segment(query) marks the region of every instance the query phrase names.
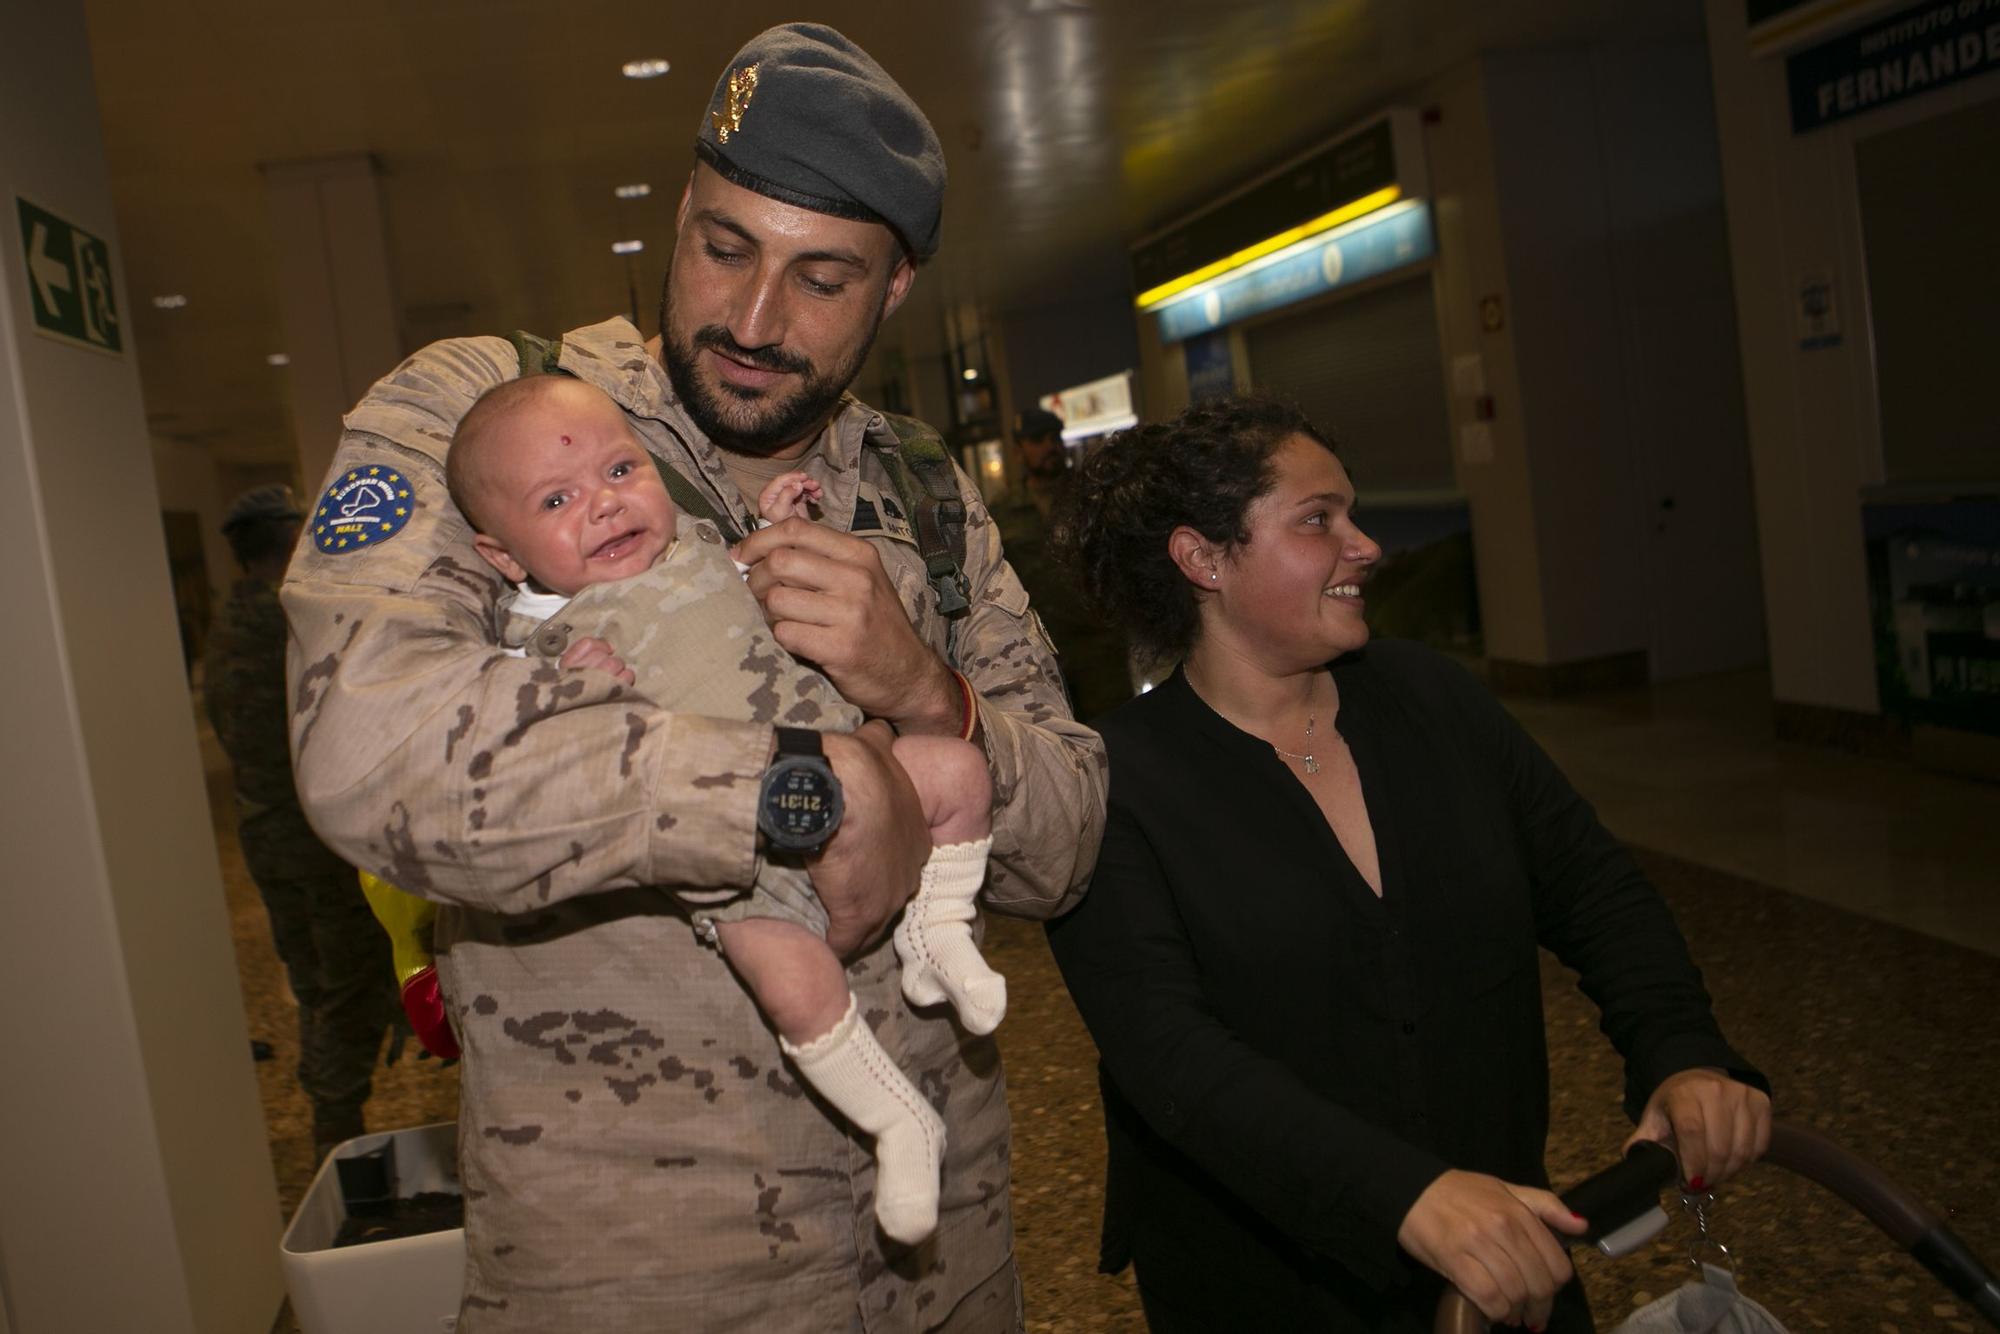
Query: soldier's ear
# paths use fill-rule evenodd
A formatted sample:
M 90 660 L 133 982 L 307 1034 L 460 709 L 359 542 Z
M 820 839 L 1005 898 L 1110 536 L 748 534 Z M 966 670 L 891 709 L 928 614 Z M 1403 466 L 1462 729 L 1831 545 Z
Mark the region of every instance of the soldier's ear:
M 915 277 L 915 266 L 906 253 L 901 253 L 897 259 L 885 289 L 883 308 L 878 321 L 887 319 L 903 302 L 909 293 Z
M 485 534 L 474 534 L 473 541 L 475 549 L 484 560 L 510 582 L 519 583 L 526 580 L 528 573 L 505 546 L 497 540 Z

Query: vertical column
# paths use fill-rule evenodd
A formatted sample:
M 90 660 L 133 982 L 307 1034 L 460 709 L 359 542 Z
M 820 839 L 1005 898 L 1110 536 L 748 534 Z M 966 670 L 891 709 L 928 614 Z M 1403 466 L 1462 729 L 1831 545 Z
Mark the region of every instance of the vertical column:
M 0 1190 L 0 1299 L 11 1334 L 142 1328 L 170 1333 L 264 1334 L 280 1301 L 277 1196 L 258 1102 L 168 580 L 127 307 L 81 0 L 13 8 L 0 58 L 0 206 L 0 595 L 16 638 L 0 700 L 0 728 L 11 762 L 0 827 L 7 863 L 6 928 L 0 934 Z
M 266 165 L 263 170 L 283 309 L 302 485 L 311 492 L 325 476 L 337 444 L 340 416 L 403 357 L 379 184 L 379 167 L 369 155 L 351 156 Z

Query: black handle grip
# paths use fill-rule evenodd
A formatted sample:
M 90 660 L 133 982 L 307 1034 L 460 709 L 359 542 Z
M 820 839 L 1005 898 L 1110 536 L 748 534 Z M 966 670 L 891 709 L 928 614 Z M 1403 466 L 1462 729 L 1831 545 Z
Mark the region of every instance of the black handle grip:
M 1565 1205 L 1588 1221 L 1589 1231 L 1580 1238 L 1557 1233 L 1559 1240 L 1568 1245 L 1591 1244 L 1616 1231 L 1658 1204 L 1661 1192 L 1678 1178 L 1678 1163 L 1672 1151 L 1653 1141 L 1640 1141 L 1634 1144 L 1624 1160 L 1574 1185 L 1560 1195 Z

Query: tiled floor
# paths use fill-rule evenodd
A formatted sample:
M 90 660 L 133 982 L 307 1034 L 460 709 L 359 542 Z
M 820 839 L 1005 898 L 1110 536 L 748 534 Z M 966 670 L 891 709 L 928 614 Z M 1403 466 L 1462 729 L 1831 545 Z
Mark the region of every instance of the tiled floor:
M 1595 805 L 1607 826 L 1629 842 L 2000 956 L 2000 786 L 1924 772 L 1905 762 L 1864 758 L 1772 740 L 1768 680 L 1762 672 L 1746 672 L 1562 701 L 1508 699 L 1508 705 Z
M 1991 1110 L 2000 1062 L 1991 1022 L 2000 991 L 2000 788 L 1770 740 L 1767 682 L 1753 673 L 1561 702 L 1510 700 L 1509 705 L 1626 841 L 1676 857 L 1644 859 L 1674 902 L 1733 1040 L 1780 1084 L 1781 1113 L 1821 1126 L 1873 1157 L 1951 1217 L 1990 1261 L 2000 1243 L 2000 1117 Z M 1014 981 L 1010 1018 L 1000 1031 L 1015 1125 L 1016 1239 L 1033 1334 L 1143 1330 L 1130 1278 L 1094 1274 L 1103 1153 L 1090 1046 L 1034 924 L 995 920 L 987 953 Z M 1746 1286 L 1801 1330 L 1971 1334 L 1967 1312 L 1848 1208 L 1785 1174 L 1759 1168 L 1728 1191 L 1726 1223 L 1746 1254 Z M 258 1067 L 286 1211 L 312 1175 L 303 1104 L 288 1073 L 296 1052 L 291 1007 L 227 821 L 217 821 L 253 1032 L 278 1046 L 278 1059 Z M 1595 1017 L 1552 961 L 1546 972 L 1555 1110 L 1549 1162 L 1559 1183 L 1597 1166 L 1621 1136 L 1616 1058 L 1595 1031 Z M 382 1074 L 367 1113 L 375 1130 L 451 1117 L 458 1072 L 407 1059 Z M 1680 1252 L 1663 1242 L 1646 1255 L 1595 1268 L 1588 1285 L 1605 1329 L 1634 1304 L 1681 1281 Z M 228 811 L 226 768 L 205 734 L 215 808 Z M 1975 954 L 1859 921 L 1816 900 L 1983 952 Z

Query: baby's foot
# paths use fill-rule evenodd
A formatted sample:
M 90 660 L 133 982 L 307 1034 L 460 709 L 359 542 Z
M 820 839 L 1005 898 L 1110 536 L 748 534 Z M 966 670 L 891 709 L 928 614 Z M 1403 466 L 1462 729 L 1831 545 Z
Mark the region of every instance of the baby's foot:
M 984 878 L 986 857 L 991 845 L 991 838 L 937 847 L 923 869 L 918 892 L 906 908 L 893 937 L 903 967 L 902 992 L 913 1006 L 927 1006 L 950 1000 L 966 1029 L 979 1036 L 993 1032 L 1005 1014 L 1006 996 L 1005 978 L 987 964 L 974 942 L 970 925 L 976 913 L 974 901 Z

